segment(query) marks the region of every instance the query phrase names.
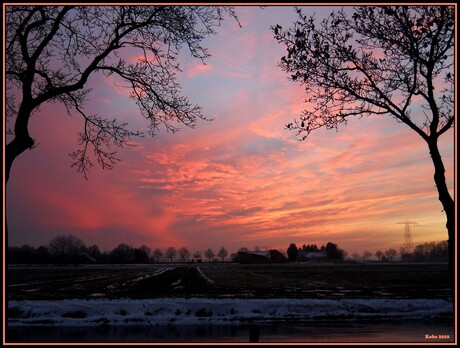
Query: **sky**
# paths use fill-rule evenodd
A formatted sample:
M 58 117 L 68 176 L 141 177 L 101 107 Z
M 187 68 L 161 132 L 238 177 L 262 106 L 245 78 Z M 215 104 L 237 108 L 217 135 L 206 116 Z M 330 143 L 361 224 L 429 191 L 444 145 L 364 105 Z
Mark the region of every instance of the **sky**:
M 269 6 L 262 9 L 258 7 L 236 7 L 242 28 L 228 17 L 214 36 L 202 42 L 212 55 L 204 65 L 184 51 L 179 60 L 182 71 L 178 76 L 185 96 L 203 108 L 203 113 L 214 121 L 199 121 L 195 129 L 183 128 L 175 134 L 162 131 L 153 138 L 134 139 L 135 146 L 121 149 L 117 153 L 121 160 L 113 170 L 103 170 L 96 166 L 91 169 L 88 181 L 71 166 L 72 159 L 67 155 L 77 149 L 77 134 L 83 124 L 77 115 L 69 118 L 64 107 L 58 104 L 46 104 L 32 117 L 29 129 L 38 146 L 19 157 L 13 165 L 6 198 L 10 245 L 47 245 L 55 236 L 74 234 L 88 246 L 97 244 L 101 250 L 111 250 L 122 242 L 137 247 L 144 244 L 152 248 L 185 247 L 192 251 L 224 247 L 232 253 L 242 247 L 286 250 L 290 243 L 324 245 L 331 241 L 349 253 L 399 248 L 403 245 L 404 221 L 416 221 L 418 225 L 411 227 L 413 244 L 446 240 L 445 216 L 433 180 L 434 171 L 427 147 L 423 140 L 406 126 L 388 117 L 373 117 L 353 120 L 335 130 L 317 129 L 306 141 L 300 141 L 284 126 L 299 116 L 304 107 L 305 91 L 277 66 L 286 49 L 273 38 L 269 26 L 278 24 L 288 28 L 298 16 L 291 6 Z M 127 121 L 132 129 L 146 125 L 133 101 L 128 98 L 126 89 L 117 88 L 111 80 L 93 77 L 89 81 L 93 89 L 86 107 L 93 112 Z M 454 130 L 442 135 L 439 143 L 445 166 L 448 187 L 454 195 Z M 319 18 L 338 8 L 310 6 L 307 13 L 315 12 Z

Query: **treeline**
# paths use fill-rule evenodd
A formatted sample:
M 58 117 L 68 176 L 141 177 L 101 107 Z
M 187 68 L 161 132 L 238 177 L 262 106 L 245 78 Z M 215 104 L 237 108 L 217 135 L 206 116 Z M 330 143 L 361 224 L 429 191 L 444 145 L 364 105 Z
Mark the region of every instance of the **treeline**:
M 427 262 L 448 262 L 448 241 L 442 241 L 440 242 L 428 242 L 415 246 L 412 252 L 408 252 L 402 247 L 399 252 L 395 249 L 391 248 L 384 251 L 378 250 L 374 253 L 370 251 L 364 251 L 362 255 L 355 251 L 351 255 L 353 261 L 370 261 L 374 255 L 378 261 L 389 262 L 387 261 L 393 261 L 399 256 L 401 261 L 411 261 L 418 262 L 422 261 Z
M 235 261 L 237 253 L 231 254 L 223 247 L 216 251 L 210 248 L 203 251 L 190 252 L 187 247 L 176 248 L 171 246 L 165 249 L 156 248 L 152 249 L 145 245 L 134 247 L 125 243 L 121 243 L 111 251 L 101 251 L 97 245 L 86 246 L 80 239 L 72 235 L 58 236 L 51 240 L 47 245 L 36 248 L 29 245 L 8 248 L 8 263 L 13 264 L 63 264 L 108 263 L 126 264 L 134 263 L 187 262 L 224 262 L 230 255 L 230 260 Z M 374 257 L 379 261 L 393 261 L 398 255 L 402 261 L 448 262 L 448 241 L 440 242 L 429 242 L 418 245 L 410 253 L 406 252 L 401 248 L 399 252 L 392 248 L 384 251 L 378 250 L 374 253 L 369 251 L 364 251 L 362 255 L 356 252 L 351 253 L 351 259 L 355 261 L 369 261 Z M 295 243 L 291 243 L 286 252 L 280 251 L 291 261 L 298 261 L 316 255 L 329 259 L 344 260 L 348 253 L 335 244 L 330 242 L 319 247 L 315 244 L 302 245 L 302 247 L 297 247 Z M 237 251 L 249 251 L 249 248 L 241 248 Z M 259 247 L 254 247 L 255 251 L 260 251 Z
M 378 250 L 374 253 L 373 253 L 369 251 L 365 250 L 361 256 L 357 251 L 356 253 L 356 251 L 351 254 L 352 260 L 357 261 L 370 261 L 373 256 L 375 256 L 378 260 L 379 261 L 385 262 L 394 261 L 395 257 L 399 254 L 397 250 L 393 248 L 388 248 L 390 249 L 384 250 L 386 251 Z
M 45 246 L 41 246 L 37 248 L 27 245 L 8 248 L 8 262 L 11 264 L 56 264 L 117 263 L 123 264 L 136 263 L 148 263 L 171 262 L 177 261 L 182 262 L 202 262 L 202 259 L 212 262 L 224 261 L 228 255 L 228 251 L 222 246 L 216 253 L 210 247 L 203 252 L 197 250 L 192 254 L 186 247 L 176 248 L 171 246 L 165 249 L 156 248 L 152 250 L 149 246 L 143 245 L 135 247 L 121 242 L 114 250 L 102 252 L 97 245 L 86 246 L 80 239 L 72 235 L 68 236 L 57 236 Z
M 408 261 L 448 261 L 448 241 L 442 241 L 440 242 L 429 242 L 417 245 L 411 253 L 409 253 L 402 251 L 401 254 L 401 259 Z
M 325 258 L 331 259 L 342 260 L 346 257 L 347 254 L 345 250 L 341 249 L 335 243 L 329 242 L 324 246 L 323 244 L 319 249 L 316 244 L 308 245 L 303 244 L 302 247 L 297 247 L 295 243 L 291 243 L 288 248 L 287 251 L 288 260 L 295 261 L 299 259 L 299 253 L 314 253 L 323 254 Z

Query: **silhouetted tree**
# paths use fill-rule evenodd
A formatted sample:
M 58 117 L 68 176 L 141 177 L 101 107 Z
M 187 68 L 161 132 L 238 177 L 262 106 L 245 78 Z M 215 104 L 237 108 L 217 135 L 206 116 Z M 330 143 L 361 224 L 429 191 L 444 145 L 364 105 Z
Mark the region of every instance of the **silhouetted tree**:
M 172 264 L 173 259 L 175 258 L 177 254 L 177 250 L 173 247 L 169 247 L 166 249 L 165 256 L 170 259 L 170 260 Z
M 139 248 L 135 248 L 134 251 L 134 255 L 135 261 L 133 262 L 140 263 L 148 263 L 150 258 L 151 249 L 147 246 L 145 245 L 143 245 Z
M 334 12 L 320 23 L 316 23 L 314 16 L 307 16 L 297 7 L 299 18 L 291 28 L 285 30 L 279 25 L 271 26 L 276 39 L 287 46 L 287 55 L 281 58 L 280 67 L 289 74 L 292 81 L 297 81 L 304 87 L 308 97 L 306 101 L 309 105 L 300 118 L 286 125 L 303 140 L 313 131 L 320 128 L 337 129 L 338 124 L 345 123 L 350 117 L 379 116 L 387 115 L 406 125 L 426 142 L 434 168 L 434 180 L 447 222 L 449 250 L 449 263 L 452 287 L 455 279 L 455 219 L 454 202 L 446 184 L 445 169 L 438 146 L 438 139 L 454 125 L 454 36 L 455 6 L 437 6 L 360 6 L 354 8 L 354 13 L 350 19 L 344 10 Z
M 435 243 L 434 247 L 431 253 L 431 258 L 434 259 L 439 259 L 444 261 L 448 260 L 448 242 L 446 241 L 440 241 L 442 242 Z
M 309 245 L 311 244 L 305 245 L 305 243 L 302 247 L 302 251 L 305 252 L 318 252 L 319 250 L 316 244 Z
M 215 255 L 212 249 L 211 248 L 207 248 L 209 249 L 206 249 L 204 253 L 205 257 L 207 257 L 209 262 L 211 262 L 211 260 Z
M 298 249 L 295 243 L 291 243 L 288 248 L 287 250 L 288 260 L 293 261 L 295 261 L 297 258 Z
M 389 249 L 384 252 L 385 254 L 385 255 L 389 261 L 392 261 L 395 256 L 397 255 L 397 251 L 395 249 L 391 248 Z
M 333 259 L 343 260 L 344 259 L 346 255 L 345 251 L 339 248 L 338 247 L 337 245 L 331 242 L 329 242 L 326 244 L 325 251 L 326 253 L 328 258 Z
M 87 250 L 86 250 L 90 258 L 91 258 L 95 261 L 97 261 L 101 259 L 102 254 L 99 248 L 95 243 L 94 245 L 87 247 Z
M 50 260 L 50 255 L 48 249 L 44 246 L 40 246 L 36 249 L 35 254 L 35 259 L 37 263 L 48 263 Z
M 80 256 L 85 249 L 85 245 L 83 243 L 80 239 L 73 235 L 66 236 L 57 236 L 49 242 L 48 250 L 51 255 L 59 262 L 77 262 L 78 257 Z
M 120 243 L 117 247 L 112 250 L 109 255 L 111 262 L 115 263 L 119 263 L 123 264 L 127 263 L 131 263 L 135 261 L 135 251 L 133 247 L 124 243 Z
M 358 252 L 354 251 L 351 255 L 354 261 L 358 261 L 360 260 L 360 256 Z
M 193 258 L 197 260 L 197 261 L 200 260 L 201 260 L 201 252 L 199 251 L 195 251 L 193 255 Z
M 176 123 L 191 127 L 195 126 L 197 119 L 205 119 L 199 107 L 190 103 L 187 98 L 180 95 L 181 88 L 175 75 L 180 69 L 177 59 L 182 46 L 187 47 L 193 57 L 203 61 L 211 55 L 202 43 L 205 38 L 216 33 L 214 29 L 220 25 L 226 12 L 238 22 L 234 7 L 227 6 L 30 6 L 9 4 L 5 9 L 6 68 L 5 73 L 7 93 L 7 119 L 9 124 L 13 123 L 11 134 L 14 138 L 6 145 L 6 181 L 8 182 L 11 166 L 14 160 L 26 150 L 33 148 L 35 141 L 29 133 L 28 125 L 31 116 L 42 104 L 50 102 L 62 102 L 69 111 L 81 116 L 84 121 L 84 130 L 79 134 L 81 148 L 72 154 L 73 164 L 85 177 L 93 162 L 89 152 L 93 153 L 102 168 L 111 169 L 117 160 L 115 152 L 110 149 L 111 145 L 122 146 L 128 144 L 130 137 L 144 135 L 141 131 L 129 130 L 126 124 L 88 113 L 84 110 L 84 103 L 89 92 L 88 81 L 94 74 L 101 78 L 113 75 L 131 89 L 131 96 L 148 122 L 150 135 L 156 134 L 162 124 L 169 131 L 177 131 L 180 127 Z M 124 58 L 127 54 L 138 59 L 132 62 Z
M 161 249 L 157 248 L 153 251 L 152 255 L 156 263 L 160 262 L 161 258 L 163 257 L 163 253 Z
M 409 252 L 407 248 L 408 247 L 403 246 L 402 248 L 401 246 L 399 252 L 401 256 L 401 261 L 413 261 L 413 253 Z
M 9 247 L 8 250 L 8 255 L 11 262 L 12 263 L 16 264 L 27 263 L 33 263 L 32 259 L 32 255 L 35 249 L 31 246 L 26 244 L 19 247 Z
M 11 264 L 42 264 L 51 262 L 51 257 L 49 253 L 47 248 L 43 246 L 38 247 L 37 249 L 29 245 L 25 244 L 20 247 L 8 247 L 8 254 Z
M 413 255 L 414 260 L 419 261 L 429 261 L 431 260 L 436 261 L 446 261 L 448 258 L 448 250 L 447 241 L 440 242 L 429 242 L 418 245 L 414 248 Z
M 375 254 L 375 255 L 378 259 L 380 262 L 383 255 L 384 255 L 382 251 L 381 250 L 377 250 Z
M 184 262 L 190 257 L 190 253 L 188 249 L 186 247 L 182 247 L 178 250 L 178 254 L 182 262 Z
M 373 254 L 369 251 L 364 251 L 363 254 L 363 260 L 365 261 L 369 261 L 369 260 L 372 255 Z
M 224 258 L 228 255 L 228 251 L 222 246 L 219 250 L 217 256 L 221 258 L 222 260 L 222 262 L 224 262 Z

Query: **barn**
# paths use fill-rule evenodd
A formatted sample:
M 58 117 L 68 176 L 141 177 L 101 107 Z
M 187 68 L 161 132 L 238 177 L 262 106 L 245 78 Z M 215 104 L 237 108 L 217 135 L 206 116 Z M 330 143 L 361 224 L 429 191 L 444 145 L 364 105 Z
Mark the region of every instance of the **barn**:
M 242 263 L 282 263 L 287 262 L 287 258 L 277 250 L 270 250 L 268 251 L 252 251 L 238 252 L 235 262 Z

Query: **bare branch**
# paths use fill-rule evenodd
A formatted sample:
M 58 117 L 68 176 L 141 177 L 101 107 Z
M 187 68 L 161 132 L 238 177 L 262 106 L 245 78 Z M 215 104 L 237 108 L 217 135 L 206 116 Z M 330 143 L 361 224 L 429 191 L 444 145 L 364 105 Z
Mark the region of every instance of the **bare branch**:
M 104 169 L 113 169 L 115 163 L 120 160 L 116 156 L 117 151 L 111 151 L 111 143 L 120 148 L 126 145 L 132 146 L 129 142 L 133 136 L 141 136 L 141 132 L 133 132 L 126 129 L 127 123 L 120 124 L 115 120 L 107 120 L 95 115 L 87 115 L 79 105 L 79 100 L 71 94 L 66 95 L 74 104 L 75 109 L 84 119 L 84 131 L 78 134 L 78 144 L 82 147 L 69 155 L 75 160 L 71 167 L 76 167 L 78 172 L 83 174 L 87 180 L 88 170 L 93 166 L 88 153 L 91 146 L 93 150 L 93 154 L 96 158 L 99 165 Z
M 79 134 L 79 149 L 71 154 L 74 161 L 73 166 L 86 177 L 94 157 L 101 167 L 111 169 L 118 159 L 110 146 L 122 147 L 130 137 L 142 136 L 145 132 L 128 130 L 126 124 L 84 113 L 84 106 L 89 89 L 87 85 L 90 76 L 100 71 L 106 75 L 115 74 L 131 89 L 131 96 L 148 122 L 149 133 L 154 136 L 162 125 L 173 133 L 182 125 L 193 128 L 199 119 L 206 120 L 200 107 L 191 103 L 186 97 L 181 95 L 181 88 L 176 78 L 176 72 L 181 71 L 176 58 L 184 45 L 194 57 L 203 61 L 211 55 L 202 43 L 205 38 L 216 33 L 214 28 L 220 25 L 225 12 L 232 18 L 238 21 L 233 6 L 32 6 L 8 5 L 6 9 L 6 76 L 7 96 L 14 99 L 7 101 L 8 108 L 9 120 L 15 122 L 13 143 L 8 148 L 8 171 L 13 160 L 32 145 L 27 126 L 31 114 L 46 102 L 63 102 L 69 113 L 75 112 L 84 119 L 84 128 Z M 125 51 L 132 55 L 141 54 L 144 58 L 134 63 L 128 63 Z M 14 97 L 20 96 L 15 104 Z
M 302 113 L 300 120 L 288 124 L 287 128 L 295 131 L 302 141 L 314 130 L 324 127 L 331 129 L 342 123 L 349 117 L 387 114 L 406 124 L 426 140 L 437 137 L 446 130 L 443 126 L 450 125 L 451 113 L 448 102 L 453 94 L 453 89 L 445 89 L 442 97 L 435 92 L 434 85 L 441 82 L 439 76 L 441 72 L 452 68 L 453 56 L 453 13 L 451 7 L 435 6 L 364 6 L 356 8 L 351 20 L 343 11 L 334 12 L 318 24 L 313 16 L 308 17 L 298 8 L 299 18 L 291 29 L 283 29 L 279 24 L 271 27 L 278 41 L 286 45 L 287 55 L 281 58 L 279 66 L 290 75 L 292 80 L 300 83 L 307 92 L 309 108 Z M 414 106 L 415 96 L 421 96 L 426 100 L 430 115 L 429 122 L 420 116 L 420 106 Z

